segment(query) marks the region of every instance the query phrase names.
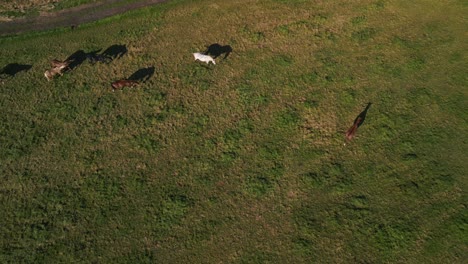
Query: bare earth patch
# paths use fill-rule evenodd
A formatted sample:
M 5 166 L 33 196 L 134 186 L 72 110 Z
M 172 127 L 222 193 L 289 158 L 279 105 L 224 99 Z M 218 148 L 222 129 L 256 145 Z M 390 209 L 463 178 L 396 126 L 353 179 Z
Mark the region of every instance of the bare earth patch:
M 117 0 L 107 0 L 94 3 L 87 4 L 72 8 L 55 12 L 40 12 L 40 15 L 35 17 L 23 17 L 19 18 L 5 17 L 0 20 L 0 36 L 11 35 L 34 31 L 39 31 L 62 27 L 68 27 L 90 22 L 128 11 L 167 1 L 165 0 L 141 0 L 122 5 L 112 6 L 120 1 Z M 44 1 L 55 2 L 53 1 L 46 0 Z
M 0 22 L 5 22 L 12 21 L 12 18 L 5 16 L 0 16 Z

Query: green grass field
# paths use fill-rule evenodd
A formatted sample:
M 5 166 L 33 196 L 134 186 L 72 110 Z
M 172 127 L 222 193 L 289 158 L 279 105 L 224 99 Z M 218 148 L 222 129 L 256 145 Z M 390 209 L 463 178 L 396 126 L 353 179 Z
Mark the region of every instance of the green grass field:
M 468 257 L 467 209 L 468 51 L 467 25 L 468 3 L 464 0 L 364 0 L 360 1 L 290 0 L 173 0 L 166 3 L 71 29 L 0 38 L 0 67 L 13 63 L 32 65 L 31 69 L 0 78 L 0 263 L 463 263 Z M 64 59 L 79 50 L 86 52 L 107 48 L 113 45 L 125 45 L 129 52 L 107 64 L 85 62 L 49 83 L 43 75 L 51 59 Z M 226 59 L 218 58 L 216 66 L 193 61 L 192 52 L 204 51 L 212 43 L 232 46 L 233 51 Z M 110 83 L 148 67 L 155 67 L 155 75 L 138 87 L 112 92 Z M 373 103 L 355 139 L 344 146 L 344 134 L 369 101 Z

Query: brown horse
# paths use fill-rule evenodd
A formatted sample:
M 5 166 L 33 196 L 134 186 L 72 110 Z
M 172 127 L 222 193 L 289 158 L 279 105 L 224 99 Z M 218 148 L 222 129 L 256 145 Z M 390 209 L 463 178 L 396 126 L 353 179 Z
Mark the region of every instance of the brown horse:
M 55 75 L 60 74 L 58 75 L 63 75 L 60 69 L 58 68 L 53 68 L 50 70 L 46 70 L 44 74 L 44 75 L 47 79 L 49 81 L 54 78 Z
M 69 70 L 69 64 L 73 61 L 71 60 L 62 61 L 55 59 L 54 59 L 50 61 L 52 68 L 44 73 L 44 75 L 47 79 L 49 81 L 56 75 L 58 74 L 62 76 L 63 74 L 62 72 L 66 69 L 68 68 Z
M 62 61 L 55 59 L 54 59 L 50 61 L 52 68 L 57 68 L 64 69 L 68 67 L 71 62 L 72 61 Z
M 367 112 L 369 108 L 371 105 L 371 103 L 368 103 L 368 104 L 364 111 L 363 111 L 358 115 L 354 121 L 353 125 L 348 129 L 345 135 L 347 140 L 349 141 L 350 140 L 354 137 L 357 131 L 357 128 L 362 125 L 366 117 Z
M 357 129 L 360 123 L 362 123 L 362 119 L 359 117 L 358 117 L 355 123 L 347 130 L 346 134 L 346 138 L 348 141 L 352 139 L 355 135 L 357 131 Z
M 113 91 L 121 89 L 125 87 L 133 87 L 138 85 L 140 84 L 136 81 L 132 80 L 128 80 L 122 79 L 124 80 L 119 80 L 112 83 L 111 85 L 113 89 Z

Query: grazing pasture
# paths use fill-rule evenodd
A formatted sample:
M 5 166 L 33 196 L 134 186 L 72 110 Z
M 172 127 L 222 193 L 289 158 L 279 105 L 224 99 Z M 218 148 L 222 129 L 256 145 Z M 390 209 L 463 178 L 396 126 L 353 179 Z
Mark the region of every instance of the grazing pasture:
M 467 6 L 464 1 L 414 0 L 311 1 L 299 0 L 175 0 L 88 24 L 0 39 L 0 212 L 0 262 L 5 263 L 462 263 L 467 257 L 467 135 Z M 48 82 L 43 75 L 54 58 L 73 60 L 70 70 Z M 369 101 L 373 103 L 353 140 L 344 145 L 346 131 Z M 208 50 L 211 45 L 216 66 L 194 61 L 192 53 Z M 124 77 L 140 85 L 112 92 L 111 83 Z

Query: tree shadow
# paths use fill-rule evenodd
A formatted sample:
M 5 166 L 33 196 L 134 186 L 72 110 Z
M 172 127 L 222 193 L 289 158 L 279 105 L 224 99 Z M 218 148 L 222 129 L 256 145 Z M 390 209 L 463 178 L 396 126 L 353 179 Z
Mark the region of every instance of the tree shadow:
M 71 70 L 75 69 L 77 67 L 83 63 L 86 60 L 87 56 L 87 52 L 86 54 L 83 50 L 79 50 L 75 52 L 66 59 L 66 61 L 70 61 L 70 63 L 68 67 Z
M 203 53 L 206 55 L 211 55 L 215 59 L 223 54 L 225 54 L 224 58 L 222 59 L 226 59 L 233 50 L 231 46 L 229 45 L 225 45 L 223 46 L 217 43 L 214 43 L 207 47 L 207 50 Z
M 102 56 L 104 56 L 108 58 L 111 58 L 111 60 L 118 59 L 120 58 L 128 52 L 126 45 L 119 45 L 115 44 L 107 48 L 102 54 Z
M 151 78 L 155 71 L 155 67 L 153 65 L 152 67 L 144 68 L 138 70 L 129 77 L 128 80 L 131 80 L 140 82 L 144 82 Z
M 0 75 L 8 75 L 12 77 L 13 77 L 18 73 L 22 71 L 27 71 L 32 68 L 32 65 L 21 64 L 15 63 L 11 63 L 7 65 L 0 71 Z

